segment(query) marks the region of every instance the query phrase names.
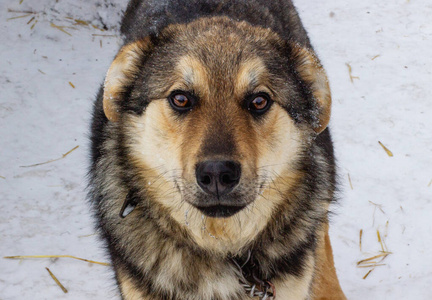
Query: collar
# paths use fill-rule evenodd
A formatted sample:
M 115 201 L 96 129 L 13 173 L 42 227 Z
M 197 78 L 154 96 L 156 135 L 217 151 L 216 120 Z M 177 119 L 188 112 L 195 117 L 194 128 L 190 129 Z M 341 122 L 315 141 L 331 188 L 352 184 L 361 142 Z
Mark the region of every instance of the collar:
M 276 290 L 274 285 L 268 280 L 262 280 L 256 275 L 258 266 L 254 262 L 251 258 L 251 252 L 249 249 L 248 255 L 245 261 L 241 265 L 239 261 L 241 259 L 238 257 L 233 257 L 232 260 L 234 264 L 237 268 L 239 272 L 239 281 L 248 296 L 252 298 L 257 297 L 261 300 L 272 300 L 276 299 Z

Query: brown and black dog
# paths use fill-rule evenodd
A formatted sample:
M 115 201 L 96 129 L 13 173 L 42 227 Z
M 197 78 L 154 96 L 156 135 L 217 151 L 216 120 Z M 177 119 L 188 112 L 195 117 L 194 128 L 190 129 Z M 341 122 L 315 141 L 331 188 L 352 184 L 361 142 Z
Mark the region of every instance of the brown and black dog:
M 112 63 L 95 104 L 92 128 L 92 157 L 90 195 L 101 233 L 107 244 L 123 299 L 179 300 L 312 299 L 345 299 L 337 279 L 328 232 L 328 209 L 334 198 L 335 172 L 332 144 L 327 126 L 330 118 L 331 96 L 326 74 L 313 49 L 292 3 L 288 0 L 132 0 L 122 22 L 123 46 Z

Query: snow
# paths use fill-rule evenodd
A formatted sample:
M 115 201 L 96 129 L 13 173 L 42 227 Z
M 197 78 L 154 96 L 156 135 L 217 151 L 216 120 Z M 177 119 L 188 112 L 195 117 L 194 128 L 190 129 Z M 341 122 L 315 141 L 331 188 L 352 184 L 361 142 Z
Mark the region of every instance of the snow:
M 333 95 L 332 130 L 338 163 L 340 182 L 339 203 L 333 207 L 331 234 L 337 269 L 342 286 L 349 299 L 429 299 L 432 291 L 432 221 L 432 111 L 432 74 L 432 27 L 430 20 L 432 5 L 428 0 L 363 1 L 345 0 L 320 1 L 304 0 L 295 2 L 313 43 L 328 73 Z M 92 102 L 110 64 L 119 47 L 118 28 L 121 12 L 127 4 L 122 0 L 71 1 L 14 1 L 0 1 L 0 84 L 1 88 L 0 107 L 0 211 L 0 256 L 66 254 L 99 261 L 108 261 L 100 242 L 94 234 L 93 221 L 85 199 L 86 173 L 88 162 L 88 132 Z M 11 260 L 0 258 L 0 299 L 119 299 L 110 268 L 67 258 Z M 357 261 L 380 254 L 381 246 L 377 239 L 377 229 L 391 254 L 364 279 L 369 268 L 357 268 Z M 69 291 L 65 295 L 50 277 L 45 267 L 49 268 Z M 68 18 L 83 20 L 107 31 L 84 25 L 74 25 L 74 21 Z M 8 19 L 25 14 L 7 10 L 32 11 L 37 13 L 22 18 Z M 389 148 L 394 155 L 390 158 L 377 141 Z M 27 168 L 21 167 L 58 159 L 54 162 Z M 359 230 L 363 231 L 361 251 L 359 244 Z M 69 35 L 52 26 L 50 22 L 63 28 Z M 69 150 L 79 147 L 62 158 Z M 348 64 L 353 77 L 351 83 Z
M 432 204 L 432 165 L 431 102 L 429 96 L 432 91 L 431 79 L 432 59 L 430 52 L 432 45 L 432 27 L 427 17 L 432 13 L 432 4 L 425 1 L 361 1 L 332 1 L 316 3 L 298 3 L 301 14 L 314 44 L 329 74 L 334 101 L 331 127 L 333 132 L 342 190 L 340 194 L 340 206 L 336 207 L 331 230 L 337 268 L 341 283 L 349 299 L 429 299 L 432 288 L 432 255 L 428 249 L 432 241 L 430 237 Z M 376 267 L 365 280 L 361 279 L 369 269 L 356 268 L 356 261 L 379 254 L 381 247 L 377 240 L 377 229 L 383 237 L 388 249 L 392 253 L 384 260 L 385 266 Z M 377 141 L 381 142 L 395 154 L 390 158 Z M 362 252 L 359 248 L 359 229 L 363 229 Z M 349 78 L 347 63 L 352 67 L 353 83 Z M 351 178 L 353 189 L 351 189 L 348 179 L 348 173 Z M 315 13 L 310 13 L 312 7 Z

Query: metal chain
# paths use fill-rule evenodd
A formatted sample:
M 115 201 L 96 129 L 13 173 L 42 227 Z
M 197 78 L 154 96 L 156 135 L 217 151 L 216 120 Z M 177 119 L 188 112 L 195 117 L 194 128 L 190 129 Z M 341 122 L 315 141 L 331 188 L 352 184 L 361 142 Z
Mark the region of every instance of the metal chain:
M 245 277 L 243 272 L 243 268 L 247 263 L 252 255 L 249 250 L 248 257 L 243 265 L 241 267 L 235 259 L 231 259 L 237 267 L 240 272 L 239 274 L 240 276 L 239 280 L 244 289 L 248 295 L 248 296 L 252 298 L 257 297 L 261 300 L 275 300 L 276 296 L 275 286 L 270 282 L 264 282 L 260 280 L 257 281 L 265 283 L 259 285 L 250 283 Z
M 275 298 L 273 294 L 273 291 L 271 291 L 267 288 L 266 287 L 264 291 L 261 291 L 258 289 L 256 284 L 251 285 L 247 283 L 242 283 L 242 285 L 249 297 L 253 298 L 255 297 L 259 297 L 260 300 L 274 300 Z

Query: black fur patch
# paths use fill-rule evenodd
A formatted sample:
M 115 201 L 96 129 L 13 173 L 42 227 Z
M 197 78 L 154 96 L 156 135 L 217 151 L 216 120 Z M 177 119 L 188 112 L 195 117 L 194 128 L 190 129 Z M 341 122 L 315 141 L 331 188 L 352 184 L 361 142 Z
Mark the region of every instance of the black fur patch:
M 185 1 L 179 0 L 151 0 L 147 1 L 137 0 L 132 0 L 127 8 L 121 27 L 121 31 L 125 37 L 126 42 L 138 40 L 150 34 L 158 34 L 165 27 L 171 24 L 185 24 L 204 16 L 208 17 L 221 16 L 226 16 L 234 20 L 243 20 L 248 22 L 253 25 L 271 29 L 277 33 L 286 40 L 292 39 L 303 45 L 311 48 L 310 42 L 306 32 L 303 27 L 291 1 L 277 0 L 192 0 Z

